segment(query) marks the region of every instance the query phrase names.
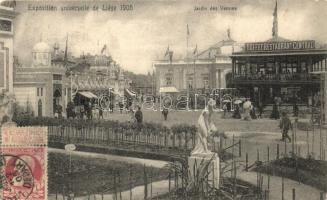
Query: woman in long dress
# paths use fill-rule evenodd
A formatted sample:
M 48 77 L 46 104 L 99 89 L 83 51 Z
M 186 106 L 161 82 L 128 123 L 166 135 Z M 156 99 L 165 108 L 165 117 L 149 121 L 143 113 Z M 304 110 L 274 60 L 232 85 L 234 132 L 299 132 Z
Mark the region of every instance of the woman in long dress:
M 207 109 L 204 109 L 201 114 L 198 120 L 198 130 L 196 134 L 197 138 L 197 142 L 192 152 L 191 153 L 192 155 L 197 154 L 202 154 L 211 153 L 211 152 L 208 148 L 208 143 L 207 139 L 213 132 L 217 131 L 217 129 L 212 121 L 213 107 L 215 103 L 214 100 L 210 99 L 208 103 Z

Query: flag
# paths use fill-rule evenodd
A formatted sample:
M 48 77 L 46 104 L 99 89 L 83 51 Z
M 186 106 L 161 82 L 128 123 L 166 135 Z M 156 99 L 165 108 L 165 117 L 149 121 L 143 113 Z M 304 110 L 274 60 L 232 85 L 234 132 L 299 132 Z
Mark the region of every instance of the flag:
M 105 44 L 102 49 L 101 52 L 102 55 L 103 53 L 107 48 L 107 45 Z
M 169 49 L 169 44 L 165 53 L 165 58 L 168 54 L 169 55 L 170 50 Z
M 187 23 L 187 36 L 191 35 L 190 34 L 189 27 Z
M 273 20 L 272 35 L 273 37 L 277 37 L 278 35 L 278 20 L 277 5 L 277 0 L 276 1 L 275 7 L 273 15 Z
M 197 55 L 198 54 L 197 45 L 196 46 L 193 52 L 193 55 Z

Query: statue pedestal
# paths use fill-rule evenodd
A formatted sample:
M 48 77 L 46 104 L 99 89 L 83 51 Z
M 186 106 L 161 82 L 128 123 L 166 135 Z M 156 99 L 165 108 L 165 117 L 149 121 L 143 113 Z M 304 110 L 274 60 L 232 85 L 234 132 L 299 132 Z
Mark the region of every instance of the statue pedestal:
M 206 175 L 208 174 L 208 182 L 210 186 L 215 188 L 218 189 L 219 187 L 220 175 L 219 162 L 219 158 L 217 154 L 217 153 L 210 152 L 208 153 L 196 154 L 192 154 L 188 159 L 188 165 L 190 172 L 190 178 L 191 182 L 197 182 L 196 178 L 201 178 L 197 175 L 199 174 Z

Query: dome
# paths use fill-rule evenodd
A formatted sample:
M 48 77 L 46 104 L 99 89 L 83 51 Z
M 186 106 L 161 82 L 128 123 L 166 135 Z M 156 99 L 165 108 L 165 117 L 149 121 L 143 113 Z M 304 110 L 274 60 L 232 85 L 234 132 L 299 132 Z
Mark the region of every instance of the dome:
M 35 46 L 34 44 L 33 51 L 34 52 L 47 53 L 51 52 L 51 50 L 48 44 L 43 42 L 41 42 L 37 43 Z

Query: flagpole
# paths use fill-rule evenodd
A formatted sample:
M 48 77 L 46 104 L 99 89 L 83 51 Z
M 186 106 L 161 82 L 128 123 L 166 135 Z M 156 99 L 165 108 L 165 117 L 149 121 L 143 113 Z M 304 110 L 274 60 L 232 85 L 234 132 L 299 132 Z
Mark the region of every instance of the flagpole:
M 186 44 L 186 59 L 187 71 L 189 66 L 188 63 L 188 54 L 189 38 L 189 28 L 187 23 L 187 36 L 186 41 L 187 39 Z M 189 109 L 189 84 L 187 80 L 187 109 Z

